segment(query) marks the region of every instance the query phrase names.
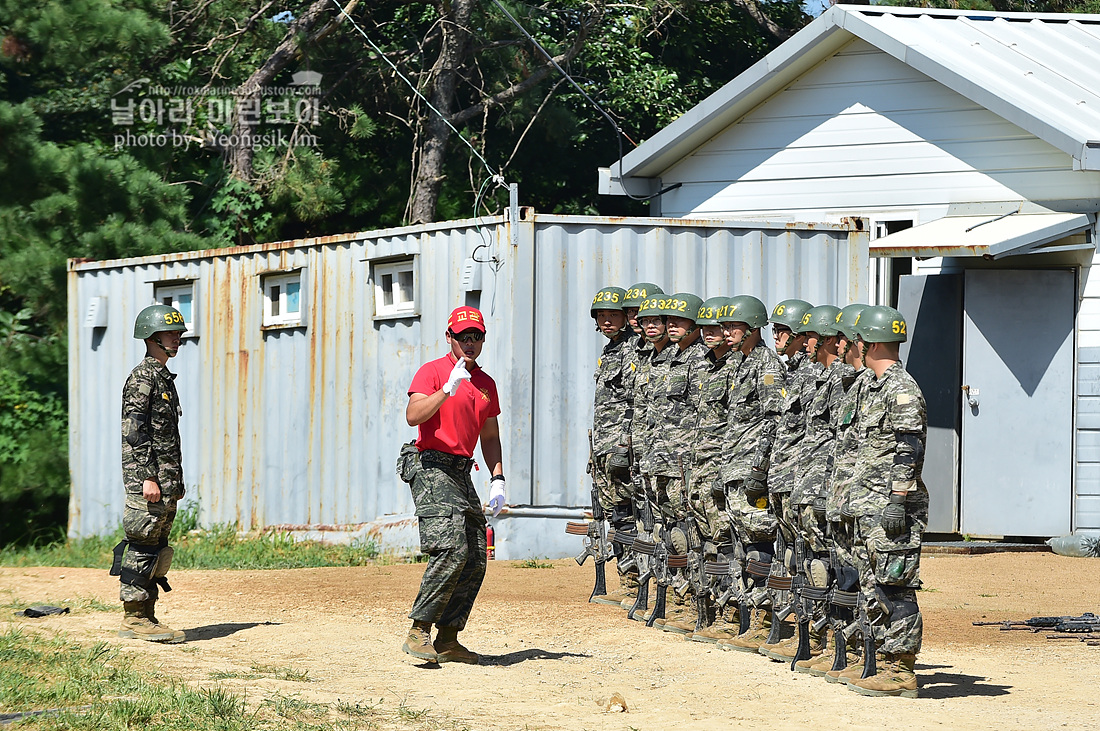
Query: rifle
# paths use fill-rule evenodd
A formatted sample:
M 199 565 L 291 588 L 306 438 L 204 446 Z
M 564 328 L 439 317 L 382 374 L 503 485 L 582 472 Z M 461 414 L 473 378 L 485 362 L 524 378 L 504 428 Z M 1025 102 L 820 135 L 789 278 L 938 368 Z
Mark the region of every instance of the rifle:
M 1097 631 L 1086 627 L 1096 627 L 1100 630 L 1100 617 L 1090 611 L 1078 616 L 1039 616 L 1024 620 L 1010 620 L 986 622 L 973 622 L 972 626 L 999 626 L 1001 631 L 1024 630 L 1037 632 L 1047 629 L 1056 629 L 1067 632 L 1084 632 Z M 1060 626 L 1072 627 L 1072 629 L 1060 629 Z
M 795 667 L 794 662 L 810 658 L 809 633 L 810 617 L 812 610 L 806 604 L 806 592 L 810 588 L 808 580 L 805 556 L 805 542 L 801 535 L 797 534 L 795 540 L 795 564 L 797 571 L 792 578 L 791 588 L 792 596 L 792 601 L 797 619 L 798 629 L 798 643 L 791 667 Z
M 705 561 L 703 569 L 705 574 L 715 579 L 718 583 L 718 588 L 723 589 L 722 593 L 715 597 L 714 604 L 716 611 L 721 612 L 732 601 L 740 602 L 741 562 L 735 557 L 731 558 L 729 554 L 719 554 L 725 556 L 726 561 Z
M 793 598 L 781 609 L 781 598 L 786 598 L 786 593 L 792 590 L 792 578 L 784 559 L 787 550 L 786 537 L 781 526 L 777 531 L 775 558 L 772 564 L 772 572 L 768 579 L 767 587 L 771 596 L 772 606 L 772 624 L 766 644 L 772 645 L 777 643 L 781 640 L 782 623 L 795 609 L 795 603 Z
M 640 474 L 635 469 L 632 461 L 632 479 L 635 489 L 635 512 L 640 514 L 643 531 L 647 538 L 636 537 L 632 546 L 639 568 L 638 586 L 638 593 L 634 604 L 627 614 L 628 619 L 635 620 L 635 613 L 639 611 L 645 612 L 648 607 L 649 583 L 654 576 L 653 565 L 653 542 L 648 539 L 653 536 L 654 524 L 653 513 L 645 492 L 644 483 Z M 643 549 L 649 547 L 648 553 Z
M 701 537 L 696 520 L 691 512 L 689 497 L 690 483 L 684 468 L 682 456 L 678 456 L 678 465 L 681 476 L 683 488 L 681 495 L 681 510 L 683 517 L 683 530 L 688 539 L 688 559 L 687 563 L 688 579 L 694 594 L 697 613 L 695 631 L 700 631 L 708 625 L 710 597 L 704 570 L 704 557 Z
M 876 648 L 873 630 L 869 616 L 869 601 L 861 591 L 858 597 L 859 623 L 863 638 L 864 650 L 862 678 L 872 677 L 877 674 Z
M 591 430 L 589 430 L 590 454 L 588 469 L 594 480 L 591 491 L 592 521 L 587 523 L 567 522 L 566 527 L 567 534 L 584 536 L 584 551 L 574 559 L 582 566 L 589 556 L 593 556 L 595 568 L 595 583 L 589 602 L 595 597 L 607 595 L 605 565 L 610 553 L 610 548 L 603 509 L 599 502 L 595 474 L 598 468 L 594 452 L 594 443 Z
M 1073 639 L 1081 641 L 1100 640 L 1100 632 L 1089 632 L 1087 633 L 1077 633 L 1055 634 L 1050 634 L 1046 635 L 1046 639 L 1053 639 L 1057 640 L 1064 639 Z
M 835 578 L 835 584 L 829 595 L 830 606 L 829 616 L 834 638 L 834 663 L 830 670 L 843 670 L 847 665 L 847 646 L 843 639 L 846 629 L 854 620 L 854 614 L 858 606 L 858 573 L 854 567 L 841 565 L 836 553 L 835 538 L 830 548 L 830 560 Z M 830 532 L 843 529 L 840 524 L 830 524 Z

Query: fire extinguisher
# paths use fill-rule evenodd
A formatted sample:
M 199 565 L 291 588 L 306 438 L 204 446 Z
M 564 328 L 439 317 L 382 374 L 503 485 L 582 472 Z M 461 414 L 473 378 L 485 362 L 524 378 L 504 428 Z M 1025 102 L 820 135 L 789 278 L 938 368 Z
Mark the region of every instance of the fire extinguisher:
M 495 559 L 495 546 L 494 542 L 495 538 L 493 526 L 487 524 L 486 530 L 487 550 L 487 560 L 491 560 Z

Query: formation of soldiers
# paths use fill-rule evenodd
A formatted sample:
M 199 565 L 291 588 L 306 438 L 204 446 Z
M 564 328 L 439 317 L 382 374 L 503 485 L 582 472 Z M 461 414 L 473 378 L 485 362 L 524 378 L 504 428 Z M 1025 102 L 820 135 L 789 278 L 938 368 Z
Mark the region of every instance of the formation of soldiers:
M 595 294 L 590 313 L 607 341 L 597 363 L 592 448 L 593 514 L 601 526 L 605 516 L 611 529 L 594 540 L 597 562 L 615 557 L 620 587 L 608 594 L 599 580 L 591 600 L 623 607 L 630 619 L 730 650 L 757 653 L 866 695 L 918 696 L 914 661 L 921 644 L 922 618 L 917 603 L 921 538 L 928 519 L 928 495 L 921 478 L 927 427 L 924 399 L 917 384 L 901 365 L 897 348 L 907 338 L 907 322 L 895 308 L 854 304 L 841 308 L 788 298 L 769 310 L 754 296 L 700 298 L 687 292 L 667 295 L 653 283 L 638 283 L 627 289 L 607 287 Z M 771 326 L 775 351 L 762 340 L 762 329 Z

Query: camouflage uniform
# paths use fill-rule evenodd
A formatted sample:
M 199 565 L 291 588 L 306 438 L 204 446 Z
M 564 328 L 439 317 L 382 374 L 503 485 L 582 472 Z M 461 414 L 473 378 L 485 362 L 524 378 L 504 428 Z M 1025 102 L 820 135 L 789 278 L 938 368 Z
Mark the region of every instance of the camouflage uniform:
M 595 465 L 593 475 L 600 504 L 610 517 L 613 507 L 631 499 L 632 487 L 628 475 L 613 475 L 608 470 L 608 456 L 615 447 L 626 447 L 631 430 L 633 372 L 636 367 L 632 362 L 633 335 L 626 327 L 605 345 L 597 362 L 593 416 L 593 446 Z
M 928 493 L 921 476 L 927 432 L 926 406 L 920 388 L 900 363 L 894 363 L 878 378 L 870 377 L 863 382 L 855 425 L 859 443 L 856 471 L 853 477 L 849 508 L 855 520 L 856 561 L 860 569 L 861 588 L 871 607 L 869 614 L 873 624 L 886 627 L 879 650 L 889 654 L 918 653 L 921 645 L 923 621 L 917 605 L 916 589 L 920 587 L 919 566 L 922 535 L 928 520 Z M 891 492 L 909 490 L 906 505 L 906 532 L 894 537 L 887 536 L 879 522 Z
M 183 497 L 184 489 L 180 437 L 178 425 L 182 412 L 174 381 L 176 376 L 152 356 L 146 356 L 133 370 L 124 385 L 122 399 L 122 470 L 125 492 L 123 523 L 126 540 L 130 542 L 121 563 L 124 581 L 121 585 L 120 598 L 123 602 L 143 602 L 158 599 L 157 585 L 151 582 L 148 587 L 124 582 L 127 576 L 149 577 L 153 573 L 158 551 L 167 546 L 179 499 Z M 147 478 L 159 483 L 162 499 L 155 504 L 143 498 L 143 483 Z
M 827 550 L 824 526 L 814 515 L 812 507 L 816 499 L 824 497 L 828 473 L 831 467 L 833 448 L 836 435 L 832 410 L 844 368 L 852 369 L 838 357 L 828 369 L 819 363 L 814 372 L 814 379 L 805 418 L 805 436 L 801 445 L 799 460 L 801 468 L 791 500 L 797 512 L 804 538 L 815 553 L 821 553 Z
M 728 415 L 727 432 L 728 453 L 720 468 L 720 475 L 727 492 L 727 506 L 743 555 L 755 552 L 763 556 L 772 554 L 778 521 L 768 508 L 766 497 L 750 505 L 742 483 L 754 469 L 767 471 L 770 465 L 772 446 L 780 413 L 784 405 L 785 368 L 773 351 L 760 342 L 743 359 L 736 372 Z M 767 603 L 766 577 L 758 577 L 750 590 L 743 595 L 742 604 L 760 608 Z
M 772 511 L 778 519 L 778 530 L 782 531 L 785 546 L 793 546 L 798 518 L 797 501 L 791 499 L 791 493 L 795 490 L 801 468 L 800 461 L 800 446 L 804 438 L 806 413 L 814 392 L 815 379 L 820 370 L 820 364 L 814 363 L 806 352 L 798 352 L 788 359 L 786 365 L 787 372 L 783 392 L 783 406 L 778 420 L 768 476 L 768 488 Z
M 486 520 L 481 503 L 469 474 L 473 460 L 427 449 L 419 455 L 420 469 L 415 472 L 411 486 L 420 533 L 421 549 L 429 558 L 418 595 L 408 616 L 415 621 L 429 622 L 441 627 L 464 628 L 484 578 L 486 567 Z
M 735 374 L 743 356 L 739 350 L 730 350 L 720 358 L 716 358 L 713 350 L 708 350 L 700 366 L 698 382 L 699 395 L 698 416 L 692 448 L 689 506 L 703 535 L 716 543 L 726 543 L 732 540 L 730 519 L 726 511 L 725 497 L 719 472 L 726 445 L 726 433 L 729 406 Z
M 856 370 L 850 365 L 838 360 L 836 380 L 831 382 L 830 414 L 835 435 L 831 451 L 831 469 L 827 476 L 825 491 L 826 516 L 833 554 L 833 567 L 839 590 L 846 592 L 859 592 L 859 582 L 853 544 L 854 538 L 849 499 L 859 443 L 857 431 L 854 427 L 855 415 L 859 407 L 859 397 L 866 380 L 874 375 L 869 369 Z M 832 626 L 837 635 L 858 652 L 861 646 L 853 642 L 859 631 L 853 611 L 849 608 L 840 607 Z
M 681 463 L 681 455 L 690 454 L 699 407 L 698 373 L 708 349 L 698 338 L 692 344 L 682 349 L 676 344 L 669 345 L 662 354 L 668 354 L 660 371 L 654 366 L 650 379 L 650 392 L 652 399 L 649 411 L 651 444 L 650 459 L 650 473 L 658 478 L 658 504 L 664 517 L 668 519 L 682 518 L 687 514 L 685 489 L 681 473 L 681 466 L 686 473 L 691 463 Z

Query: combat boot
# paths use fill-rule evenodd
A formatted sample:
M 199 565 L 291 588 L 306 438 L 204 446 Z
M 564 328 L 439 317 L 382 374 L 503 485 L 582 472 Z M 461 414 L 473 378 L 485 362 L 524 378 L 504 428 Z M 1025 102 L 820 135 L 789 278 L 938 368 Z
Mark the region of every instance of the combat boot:
M 722 640 L 726 640 L 733 639 L 736 635 L 736 625 L 730 625 L 721 615 L 711 625 L 691 634 L 690 638 L 692 641 L 716 643 Z
M 184 633 L 158 624 L 151 620 L 146 611 L 145 602 L 124 602 L 124 617 L 118 634 L 120 638 L 135 639 L 165 643 L 178 643 L 184 639 Z
M 454 627 L 448 627 L 440 626 L 434 643 L 438 663 L 455 662 L 477 665 L 479 661 L 479 656 L 462 645 L 457 638 L 458 629 Z
M 774 661 L 785 662 L 789 663 L 793 661 L 798 651 L 798 634 L 786 642 L 778 644 L 765 653 L 763 644 L 759 651 Z M 811 627 L 809 631 L 809 649 L 811 660 L 821 656 L 825 648 L 825 637 L 823 633 L 814 631 Z
M 766 641 L 770 631 L 770 610 L 762 609 L 754 609 L 751 614 L 749 628 L 743 633 L 728 641 L 724 641 L 717 643 L 725 649 L 756 653 L 760 645 Z
M 790 648 L 789 653 L 788 660 L 793 657 L 796 650 L 799 636 L 797 626 L 794 635 L 790 637 L 780 640 L 774 643 L 765 643 L 760 645 L 757 649 L 758 653 L 767 657 L 772 657 L 771 653 L 774 651 L 784 651 Z M 783 658 L 772 658 L 778 660 Z
M 797 672 L 807 673 L 819 677 L 824 677 L 833 667 L 835 660 L 834 652 L 830 651 L 826 647 L 820 656 L 812 656 L 807 659 L 799 661 L 795 664 L 794 670 Z M 837 641 L 834 633 L 833 635 L 833 642 Z
M 150 598 L 144 602 L 146 615 L 150 620 L 154 624 L 162 627 L 166 630 L 171 630 L 174 634 L 173 638 L 165 642 L 173 644 L 185 641 L 185 632 L 178 630 L 174 630 L 161 622 L 155 615 L 156 598 Z
M 430 638 L 431 622 L 414 621 L 402 648 L 403 652 L 419 659 L 438 663 L 437 652 Z
M 898 696 L 910 698 L 918 698 L 918 686 L 914 669 L 915 655 L 911 653 L 892 654 L 887 653 L 876 675 L 863 679 L 854 679 L 848 682 L 848 689 L 866 696 Z

